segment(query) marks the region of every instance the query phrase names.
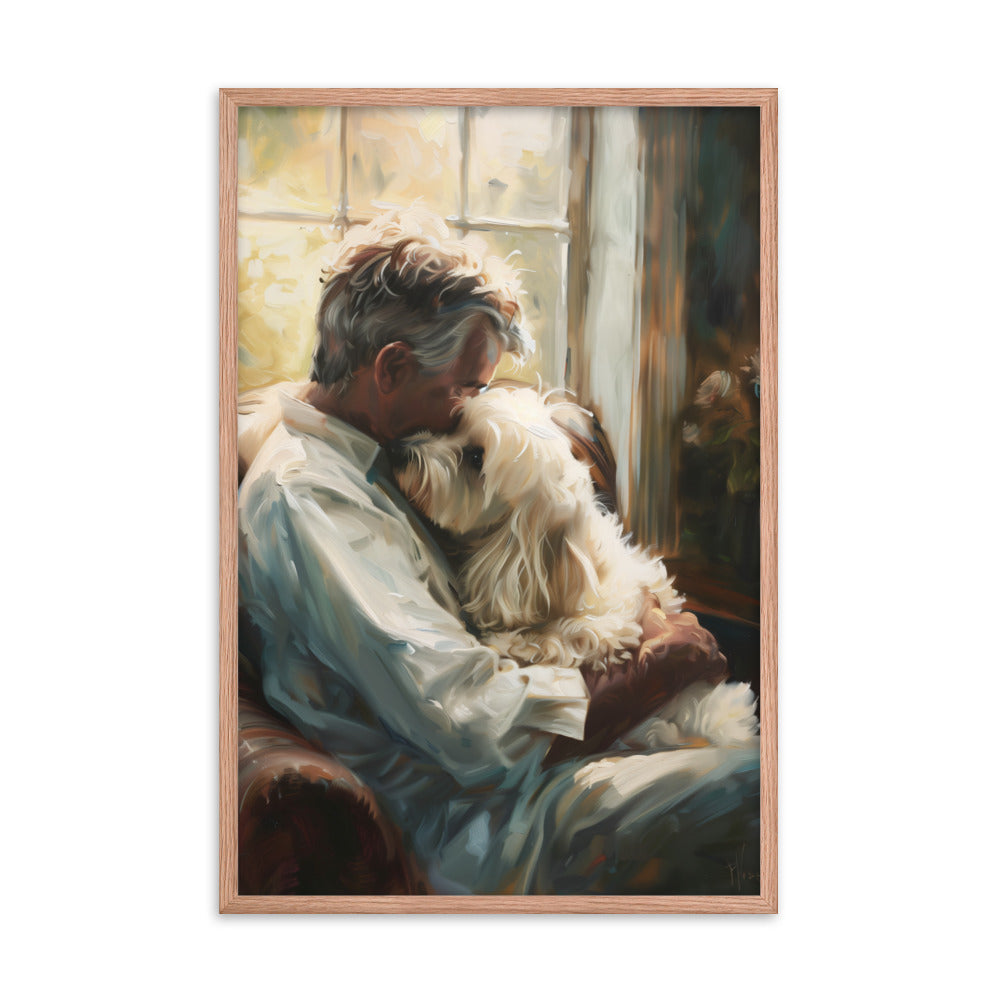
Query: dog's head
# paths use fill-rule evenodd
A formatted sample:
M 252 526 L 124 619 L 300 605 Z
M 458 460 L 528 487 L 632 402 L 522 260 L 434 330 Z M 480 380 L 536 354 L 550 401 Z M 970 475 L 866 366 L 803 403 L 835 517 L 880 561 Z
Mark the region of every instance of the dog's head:
M 421 435 L 407 441 L 405 465 L 396 473 L 401 489 L 426 516 L 466 544 L 471 553 L 460 574 L 463 603 L 481 628 L 517 628 L 578 611 L 595 572 L 580 538 L 582 523 L 596 511 L 589 471 L 573 455 L 568 438 L 553 418 L 560 407 L 573 404 L 547 402 L 531 389 L 494 388 L 466 401 L 456 431 L 446 436 Z

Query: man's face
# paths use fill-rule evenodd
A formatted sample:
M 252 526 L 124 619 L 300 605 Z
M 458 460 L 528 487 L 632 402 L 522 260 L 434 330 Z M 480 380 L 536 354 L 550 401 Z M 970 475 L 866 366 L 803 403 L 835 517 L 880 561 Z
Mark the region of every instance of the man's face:
M 454 429 L 460 417 L 459 407 L 468 398 L 479 393 L 492 379 L 499 364 L 500 352 L 497 342 L 486 333 L 488 328 L 485 322 L 468 339 L 462 353 L 448 369 L 428 373 L 415 370 L 398 389 L 393 403 L 397 436 L 402 437 L 420 430 L 442 433 Z

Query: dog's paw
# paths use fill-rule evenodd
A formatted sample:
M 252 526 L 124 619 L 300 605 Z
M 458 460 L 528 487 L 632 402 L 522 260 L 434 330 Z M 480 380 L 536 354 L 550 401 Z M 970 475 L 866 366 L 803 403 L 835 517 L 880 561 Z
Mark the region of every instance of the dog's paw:
M 698 683 L 687 688 L 655 715 L 631 731 L 626 741 L 630 748 L 652 750 L 713 745 L 722 747 L 745 746 L 758 741 L 759 725 L 756 697 L 748 683 L 725 683 L 714 686 Z

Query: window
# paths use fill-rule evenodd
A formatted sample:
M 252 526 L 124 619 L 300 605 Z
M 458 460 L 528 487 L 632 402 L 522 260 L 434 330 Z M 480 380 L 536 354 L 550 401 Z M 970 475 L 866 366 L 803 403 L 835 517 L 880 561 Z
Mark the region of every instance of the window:
M 507 259 L 521 272 L 525 320 L 538 345 L 535 358 L 518 375 L 531 381 L 539 374 L 547 385 L 565 385 L 569 332 L 570 250 L 580 233 L 582 185 L 572 180 L 585 172 L 571 170 L 576 119 L 588 112 L 561 108 L 360 107 L 300 108 L 241 108 L 239 126 L 238 253 L 239 276 L 240 390 L 307 375 L 315 336 L 314 317 L 320 270 L 345 229 L 392 207 L 406 207 L 418 199 L 445 218 L 456 237 L 480 240 L 486 253 Z

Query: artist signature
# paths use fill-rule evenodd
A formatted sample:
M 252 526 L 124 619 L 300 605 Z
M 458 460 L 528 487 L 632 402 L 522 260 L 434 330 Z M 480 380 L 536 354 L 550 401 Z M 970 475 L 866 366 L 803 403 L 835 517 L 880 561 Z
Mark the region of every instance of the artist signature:
M 756 872 L 747 871 L 744 864 L 746 845 L 741 844 L 733 860 L 726 863 L 730 876 L 730 885 L 737 893 L 747 891 L 759 891 L 760 874 Z

